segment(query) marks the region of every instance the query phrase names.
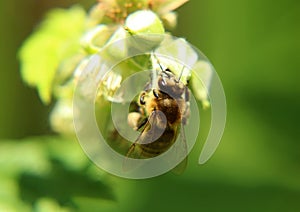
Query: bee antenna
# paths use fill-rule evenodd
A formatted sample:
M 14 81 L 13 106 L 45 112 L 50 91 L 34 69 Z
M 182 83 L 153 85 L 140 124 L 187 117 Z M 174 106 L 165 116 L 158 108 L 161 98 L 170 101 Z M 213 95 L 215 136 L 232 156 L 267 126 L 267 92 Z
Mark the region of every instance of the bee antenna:
M 177 84 L 179 82 L 183 74 L 183 69 L 184 71 L 185 66 L 183 65 L 179 78 L 178 77 Z
M 153 50 L 153 55 L 157 61 L 158 64 L 162 72 L 164 72 L 164 69 L 162 67 L 160 62 L 158 58 L 154 52 Z
M 154 52 L 153 50 L 153 55 L 157 61 L 158 64 L 162 72 L 165 73 L 166 72 L 161 65 L 161 64 L 158 58 Z M 163 81 L 166 83 L 165 79 L 166 78 L 162 77 Z

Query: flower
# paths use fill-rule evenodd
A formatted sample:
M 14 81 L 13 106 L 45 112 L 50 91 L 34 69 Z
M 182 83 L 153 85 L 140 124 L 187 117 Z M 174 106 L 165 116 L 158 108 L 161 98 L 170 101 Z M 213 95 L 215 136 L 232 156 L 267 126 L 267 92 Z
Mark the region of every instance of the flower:
M 189 0 L 128 0 L 124 1 L 112 0 L 99 0 L 99 4 L 93 8 L 93 12 L 89 13 L 94 17 L 97 17 L 104 22 L 109 23 L 118 23 L 123 24 L 128 15 L 138 10 L 150 10 L 154 12 L 163 20 L 169 21 L 169 13 L 171 13 L 176 9 L 186 3 Z M 174 20 L 174 16 L 170 17 L 170 20 Z M 174 23 L 174 21 L 170 21 L 172 22 Z
M 164 68 L 168 68 L 178 76 L 180 76 L 180 80 L 185 84 L 189 83 L 192 90 L 197 100 L 201 101 L 203 108 L 207 108 L 210 106 L 208 93 L 210 88 L 211 79 L 213 74 L 213 70 L 212 66 L 206 58 L 202 54 L 200 51 L 198 51 L 192 46 L 184 39 L 180 38 L 174 38 L 171 36 L 166 36 L 166 37 L 159 47 L 155 50 L 154 54 L 157 56 L 152 57 L 152 64 L 153 68 L 157 69 Z

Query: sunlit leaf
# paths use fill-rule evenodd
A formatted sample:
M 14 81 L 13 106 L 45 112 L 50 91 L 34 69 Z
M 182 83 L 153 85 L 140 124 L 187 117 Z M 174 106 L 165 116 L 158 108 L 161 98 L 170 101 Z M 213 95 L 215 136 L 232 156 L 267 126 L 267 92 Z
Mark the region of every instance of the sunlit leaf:
M 62 60 L 66 59 L 77 53 L 80 47 L 79 39 L 84 30 L 85 16 L 85 12 L 80 6 L 76 6 L 69 9 L 55 9 L 49 12 L 46 18 L 35 32 L 24 43 L 20 50 L 19 54 L 21 62 L 21 73 L 24 81 L 31 86 L 37 87 L 40 97 L 44 103 L 49 103 L 51 99 L 51 95 L 56 72 Z

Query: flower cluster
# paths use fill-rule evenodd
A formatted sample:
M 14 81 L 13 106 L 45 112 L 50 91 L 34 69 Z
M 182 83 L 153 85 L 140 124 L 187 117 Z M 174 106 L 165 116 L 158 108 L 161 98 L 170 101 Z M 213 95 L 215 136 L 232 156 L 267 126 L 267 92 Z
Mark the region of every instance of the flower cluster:
M 99 0 L 87 14 L 80 6 L 74 6 L 68 9 L 55 9 L 49 12 L 47 16 L 36 31 L 26 40 L 20 50 L 21 70 L 22 77 L 25 82 L 30 85 L 37 88 L 41 99 L 46 104 L 50 103 L 53 96 L 56 100 L 56 104 L 51 116 L 51 124 L 54 130 L 64 134 L 73 134 L 72 98 L 77 79 L 86 65 L 90 56 L 100 51 L 115 41 L 135 35 L 159 34 L 163 35 L 176 26 L 177 14 L 173 11 L 189 0 Z M 118 75 L 113 73 L 108 75 L 101 85 L 108 95 L 113 90 L 117 88 L 122 78 Z M 199 101 L 207 102 L 207 95 L 198 92 Z M 122 54 L 122 50 L 116 49 L 110 56 L 118 56 L 118 54 Z M 154 45 L 157 47 L 161 44 L 158 40 Z M 128 63 L 125 68 L 129 69 Z M 131 64 L 130 69 L 134 69 Z M 174 48 L 178 48 L 175 44 Z

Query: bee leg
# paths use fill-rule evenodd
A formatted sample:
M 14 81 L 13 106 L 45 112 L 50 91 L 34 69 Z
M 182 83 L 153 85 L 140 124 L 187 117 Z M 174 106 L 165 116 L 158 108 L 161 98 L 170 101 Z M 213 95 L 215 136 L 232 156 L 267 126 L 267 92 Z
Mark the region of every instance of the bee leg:
M 190 111 L 188 107 L 184 112 L 182 119 L 182 123 L 184 126 L 187 125 L 188 121 L 188 119 L 190 116 Z
M 130 157 L 134 151 L 134 150 L 136 146 L 136 143 L 138 142 L 134 142 L 130 147 L 126 155 L 126 157 Z
M 123 171 L 126 172 L 133 170 L 139 166 L 141 162 L 141 160 L 133 162 L 132 163 L 131 159 L 137 159 L 141 158 L 142 152 L 142 150 L 141 149 L 137 149 L 138 140 L 137 140 L 130 146 L 129 150 L 126 155 L 126 158 L 124 159 L 122 167 L 123 167 Z
M 153 112 L 149 117 L 150 118 L 145 118 L 145 123 L 142 122 L 141 127 L 145 126 L 142 131 L 139 135 L 135 142 L 131 145 L 126 155 L 126 157 L 123 163 L 123 169 L 125 172 L 133 169 L 136 168 L 137 162 L 141 165 L 143 160 L 137 160 L 140 162 L 135 161 L 134 163 L 131 159 L 133 158 L 136 159 L 141 159 L 146 157 L 143 157 L 143 150 L 140 146 L 148 142 L 149 142 L 149 138 L 152 142 L 153 136 L 152 138 L 153 134 L 151 130 L 151 125 L 152 123 L 154 127 L 158 124 L 156 123 L 157 119 L 157 113 Z
M 141 118 L 141 114 L 137 112 L 132 112 L 128 114 L 127 118 L 127 122 L 129 126 L 135 130 L 137 130 L 139 126 L 139 123 Z
M 182 124 L 185 125 L 187 124 L 188 119 L 190 116 L 190 111 L 189 92 L 188 88 L 186 86 L 185 93 L 185 97 L 186 105 L 184 109 L 182 120 Z
M 137 131 L 141 129 L 147 122 L 147 118 L 143 118 L 143 117 L 140 113 L 136 112 L 132 112 L 128 114 L 127 118 L 127 122 L 129 126 L 133 129 Z
M 188 149 L 186 139 L 185 132 L 183 124 L 182 123 L 180 130 L 180 139 L 176 145 L 175 148 L 176 146 L 175 156 L 173 157 L 178 157 L 182 159 L 182 161 L 173 168 L 172 171 L 173 173 L 178 175 L 183 173 L 187 166 L 188 160 Z
M 145 127 L 145 123 L 146 124 L 148 120 L 146 118 L 144 119 L 143 120 L 139 125 L 137 129 L 138 130 L 140 130 L 144 125 Z

